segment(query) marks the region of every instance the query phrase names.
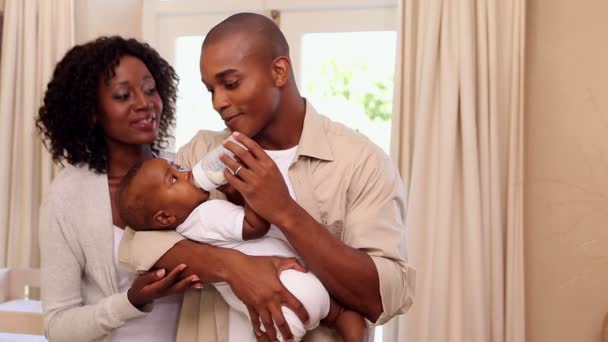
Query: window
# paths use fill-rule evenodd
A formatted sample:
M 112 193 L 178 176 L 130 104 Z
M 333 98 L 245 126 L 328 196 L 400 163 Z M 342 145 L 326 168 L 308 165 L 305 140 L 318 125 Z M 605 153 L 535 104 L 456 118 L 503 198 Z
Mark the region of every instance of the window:
M 339 121 L 365 134 L 389 154 L 390 140 L 395 52 L 396 33 L 392 31 L 363 31 L 365 32 L 311 33 L 303 35 L 301 54 L 301 86 L 303 95 L 314 105 L 317 110 L 334 120 Z

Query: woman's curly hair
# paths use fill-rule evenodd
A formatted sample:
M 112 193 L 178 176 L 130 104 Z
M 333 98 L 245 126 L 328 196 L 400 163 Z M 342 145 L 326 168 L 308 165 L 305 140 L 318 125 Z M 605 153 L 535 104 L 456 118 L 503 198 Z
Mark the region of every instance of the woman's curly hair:
M 45 146 L 51 154 L 54 161 L 62 164 L 64 160 L 73 165 L 85 163 L 93 170 L 99 173 L 107 173 L 108 153 L 104 131 L 96 118 L 99 113 L 99 101 L 98 90 L 101 76 L 106 82 L 113 78 L 120 58 L 127 55 L 140 59 L 146 66 L 155 80 L 158 93 L 163 103 L 163 109 L 159 122 L 159 139 L 153 143 L 152 149 L 157 151 L 165 147 L 175 120 L 175 108 L 178 77 L 174 69 L 149 45 L 136 40 L 113 36 L 111 37 L 101 37 L 82 45 L 78 45 L 69 50 L 60 62 L 56 65 L 52 78 L 48 84 L 44 99 L 36 120 L 36 125 Z

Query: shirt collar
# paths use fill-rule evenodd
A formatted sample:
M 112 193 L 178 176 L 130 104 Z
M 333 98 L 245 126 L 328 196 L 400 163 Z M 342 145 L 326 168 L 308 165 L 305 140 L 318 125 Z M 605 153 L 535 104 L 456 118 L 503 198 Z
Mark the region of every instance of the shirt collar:
M 333 161 L 334 157 L 329 141 L 325 125 L 326 118 L 319 114 L 310 103 L 306 100 L 306 108 L 302 132 L 299 143 L 299 146 L 296 158 L 300 156 L 306 156 L 327 161 Z

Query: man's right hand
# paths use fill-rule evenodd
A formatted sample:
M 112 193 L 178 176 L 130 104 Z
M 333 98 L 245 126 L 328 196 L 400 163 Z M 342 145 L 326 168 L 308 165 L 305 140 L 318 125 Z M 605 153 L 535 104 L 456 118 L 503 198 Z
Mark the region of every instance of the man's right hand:
M 282 312 L 282 306 L 286 306 L 295 312 L 302 322 L 307 323 L 309 319 L 308 313 L 300 301 L 284 287 L 279 278 L 280 271 L 291 269 L 307 272 L 295 258 L 270 257 L 266 256 L 248 256 L 242 255 L 233 266 L 227 281 L 236 295 L 248 308 L 255 335 L 261 341 L 277 341 L 277 332 L 275 328 L 275 323 L 285 340 L 292 340 L 293 336 Z M 264 326 L 264 332 L 260 326 L 260 321 Z
M 202 288 L 199 277 L 195 275 L 188 276 L 180 280 L 180 275 L 187 265 L 182 264 L 175 267 L 167 276 L 165 269 L 161 269 L 148 272 L 137 277 L 134 281 L 127 293 L 128 300 L 136 307 L 139 308 L 151 303 L 155 300 L 162 297 L 182 292 L 189 288 Z

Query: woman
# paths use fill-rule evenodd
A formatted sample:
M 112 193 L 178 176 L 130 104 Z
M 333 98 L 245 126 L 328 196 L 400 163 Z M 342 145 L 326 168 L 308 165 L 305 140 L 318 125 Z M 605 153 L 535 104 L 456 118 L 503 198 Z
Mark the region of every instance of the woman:
M 46 92 L 36 125 L 55 162 L 68 164 L 54 181 L 41 209 L 40 233 L 42 292 L 46 334 L 51 341 L 132 341 L 174 341 L 181 298 L 178 294 L 188 287 L 202 287 L 197 276 L 191 275 L 180 281 L 179 276 L 186 265 L 180 265 L 172 270 L 160 270 L 136 277 L 117 268 L 118 247 L 125 225 L 118 214 L 114 194 L 121 179 L 134 164 L 155 156 L 166 143 L 174 117 L 177 77 L 172 67 L 149 46 L 132 39 L 116 37 L 102 37 L 91 42 L 72 48 L 57 65 Z

